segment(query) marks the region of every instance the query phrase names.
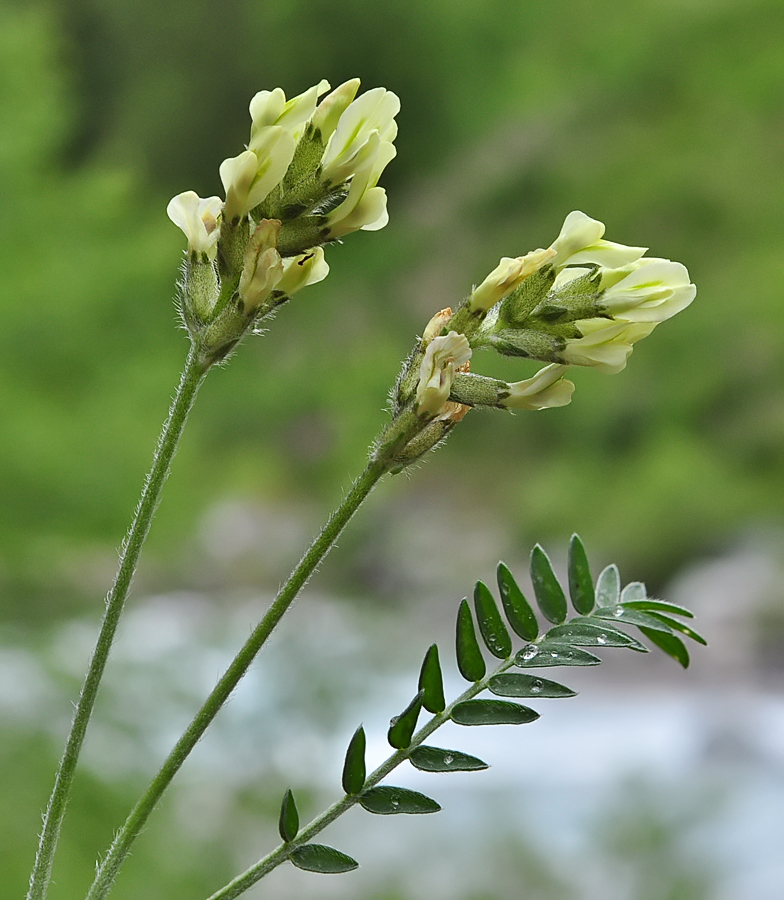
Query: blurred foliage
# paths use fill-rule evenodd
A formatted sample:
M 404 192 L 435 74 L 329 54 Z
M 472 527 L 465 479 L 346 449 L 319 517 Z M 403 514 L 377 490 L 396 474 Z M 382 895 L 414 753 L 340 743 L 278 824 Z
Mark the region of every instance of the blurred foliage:
M 781 313 L 784 98 L 783 9 L 771 0 L 560 4 L 484 0 L 366 3 L 177 0 L 169 4 L 115 0 L 3 1 L 0 10 L 0 174 L 9 209 L 0 243 L 3 313 L 0 568 L 7 615 L 28 617 L 95 601 L 106 580 L 187 346 L 170 305 L 182 237 L 164 217 L 165 202 L 176 191 L 218 192 L 217 165 L 247 138 L 247 102 L 256 90 L 278 84 L 296 92 L 325 75 L 335 84 L 354 74 L 397 91 L 402 99 L 398 157 L 385 178 L 390 194 L 391 225 L 330 249 L 331 277 L 281 313 L 268 338 L 249 340 L 228 369 L 209 379 L 178 457 L 145 561 L 149 580 L 165 582 L 202 512 L 217 499 L 244 496 L 275 503 L 303 497 L 322 510 L 336 499 L 382 420 L 382 403 L 400 360 L 432 311 L 455 301 L 504 255 L 549 243 L 569 209 L 581 208 L 606 222 L 610 239 L 651 245 L 653 254 L 685 261 L 700 291 L 693 307 L 639 346 L 622 376 L 578 371 L 576 397 L 568 409 L 511 417 L 473 412 L 436 458 L 397 489 L 428 497 L 459 485 L 465 514 L 491 512 L 525 544 L 579 530 L 591 547 L 620 559 L 623 569 L 659 585 L 683 560 L 719 547 L 750 521 L 779 517 L 784 475 L 784 318 Z M 477 355 L 476 370 L 526 376 L 523 366 Z

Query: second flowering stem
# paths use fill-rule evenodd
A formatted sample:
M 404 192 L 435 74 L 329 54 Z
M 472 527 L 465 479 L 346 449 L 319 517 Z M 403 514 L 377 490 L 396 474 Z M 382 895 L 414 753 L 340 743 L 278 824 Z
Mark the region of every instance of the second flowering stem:
M 201 383 L 209 368 L 193 349 L 188 356 L 177 392 L 162 431 L 151 468 L 122 550 L 118 571 L 106 601 L 106 610 L 94 651 L 75 711 L 71 728 L 56 776 L 55 782 L 45 815 L 34 867 L 30 881 L 28 900 L 45 900 L 50 880 L 53 860 L 68 799 L 82 745 L 95 703 L 103 674 L 129 589 L 183 429 Z
M 261 648 L 317 567 L 327 554 L 351 518 L 389 468 L 386 461 L 375 456 L 355 482 L 343 501 L 331 516 L 278 593 L 270 607 L 195 716 L 126 820 L 99 868 L 85 900 L 102 900 L 107 896 L 120 869 L 132 846 L 153 810 L 184 762 L 246 672 Z

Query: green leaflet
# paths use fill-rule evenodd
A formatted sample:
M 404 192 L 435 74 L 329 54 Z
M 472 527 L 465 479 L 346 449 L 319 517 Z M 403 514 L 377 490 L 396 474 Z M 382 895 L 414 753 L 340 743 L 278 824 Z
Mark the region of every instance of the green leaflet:
M 659 631 L 652 630 L 646 627 L 641 627 L 641 631 L 657 646 L 681 664 L 684 669 L 688 667 L 690 660 L 687 648 L 677 636 Z
M 532 641 L 537 638 L 539 631 L 537 619 L 532 608 L 524 596 L 507 566 L 503 562 L 499 562 L 497 569 L 497 580 L 504 611 L 511 627 L 516 634 L 525 640 Z
M 632 601 L 626 600 L 621 604 L 625 607 L 638 610 L 662 612 L 680 616 L 687 618 L 693 618 L 694 616 L 692 612 L 686 608 L 675 604 L 663 601 L 651 599 L 646 599 L 642 600 Z
M 422 745 L 415 749 L 411 754 L 409 758 L 413 765 L 422 771 L 435 772 L 476 771 L 488 768 L 488 764 L 476 757 L 461 752 Z
M 364 785 L 366 777 L 365 751 L 366 747 L 366 738 L 364 728 L 360 725 L 352 737 L 347 749 L 342 775 L 342 787 L 346 794 L 353 795 L 361 791 Z
M 620 600 L 621 603 L 632 602 L 638 602 L 647 599 L 647 589 L 644 583 L 640 582 L 631 582 L 622 589 Z
M 388 786 L 379 786 L 366 791 L 360 798 L 359 802 L 366 811 L 380 815 L 409 814 L 425 814 L 438 812 L 442 809 L 437 802 L 418 792 L 398 787 Z
M 452 712 L 452 720 L 458 724 L 469 726 L 504 724 L 524 724 L 532 722 L 539 718 L 539 713 L 525 706 L 507 701 L 495 700 L 468 700 L 455 706 Z
M 549 558 L 541 546 L 537 544 L 531 553 L 530 572 L 536 599 L 542 614 L 552 623 L 559 624 L 565 621 L 567 614 L 567 602 L 563 590 L 554 573 Z
M 565 686 L 550 680 L 531 675 L 518 673 L 502 673 L 491 678 L 489 682 L 489 689 L 497 696 L 525 698 L 537 697 L 550 698 L 563 698 L 575 696 L 576 692 Z
M 443 681 L 439 658 L 437 645 L 433 644 L 429 648 L 424 658 L 419 677 L 418 689 L 423 691 L 423 707 L 429 712 L 436 714 L 444 710 L 446 705 L 443 687 Z
M 279 832 L 283 841 L 288 843 L 295 838 L 299 830 L 299 816 L 295 801 L 291 790 L 289 788 L 284 795 L 281 806 L 279 821 Z
M 458 611 L 456 635 L 456 654 L 459 671 L 466 680 L 472 682 L 480 681 L 486 673 L 486 668 L 477 639 L 469 606 L 465 598 L 461 603 Z
M 489 651 L 498 659 L 507 659 L 512 654 L 512 645 L 511 638 L 502 618 L 495 601 L 488 587 L 483 582 L 479 581 L 475 584 L 474 601 L 477 620 L 482 638 Z
M 388 740 L 391 746 L 396 749 L 403 749 L 409 746 L 414 732 L 419 714 L 423 704 L 424 691 L 420 690 L 415 697 L 402 713 L 391 720 L 388 732 Z
M 566 643 L 544 641 L 539 645 L 531 644 L 519 651 L 515 657 L 515 666 L 522 668 L 568 666 L 589 666 L 601 664 L 601 659 L 590 652 L 577 648 Z
M 563 625 L 556 626 L 548 631 L 546 639 L 566 642 L 574 646 L 591 646 L 622 647 L 631 649 L 641 652 L 648 652 L 648 648 L 640 642 L 626 633 L 607 623 L 582 620 L 573 620 Z
M 670 628 L 680 632 L 703 646 L 707 646 L 707 640 L 701 635 L 692 629 L 686 624 L 667 616 L 657 613 L 651 613 L 650 615 L 659 620 Z
M 614 563 L 606 567 L 600 574 L 597 580 L 596 591 L 596 602 L 599 607 L 614 606 L 619 602 L 620 596 L 620 576 L 618 568 Z
M 347 872 L 357 868 L 359 864 L 351 857 L 333 848 L 324 845 L 312 844 L 307 844 L 292 851 L 289 858 L 296 867 L 311 872 L 327 874 L 335 874 Z
M 612 607 L 601 608 L 594 611 L 591 618 L 599 620 L 632 625 L 639 627 L 647 627 L 654 630 L 671 633 L 670 627 L 654 616 L 644 611 L 629 608 L 625 606 L 616 605 Z
M 568 562 L 569 591 L 573 607 L 580 615 L 587 615 L 593 610 L 595 603 L 595 593 L 586 552 L 583 544 L 578 535 L 574 534 L 570 540 Z

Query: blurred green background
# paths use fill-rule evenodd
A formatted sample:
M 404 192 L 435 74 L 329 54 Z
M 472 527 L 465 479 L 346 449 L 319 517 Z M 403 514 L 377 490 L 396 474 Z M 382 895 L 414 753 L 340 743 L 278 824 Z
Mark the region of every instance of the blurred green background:
M 228 367 L 210 375 L 190 423 L 144 556 L 138 591 L 221 585 L 275 587 L 289 564 L 265 563 L 263 546 L 216 570 L 199 557 L 198 534 L 217 503 L 301 509 L 306 537 L 344 491 L 384 418 L 384 398 L 415 335 L 435 310 L 455 302 L 499 260 L 551 242 L 569 210 L 580 209 L 607 223 L 607 237 L 686 263 L 699 292 L 694 305 L 638 346 L 621 376 L 579 371 L 571 407 L 534 414 L 472 413 L 436 457 L 381 492 L 389 507 L 359 517 L 322 584 L 393 608 L 407 589 L 406 575 L 384 561 L 384 542 L 423 509 L 447 507 L 457 524 L 489 520 L 506 545 L 489 547 L 483 565 L 535 541 L 564 543 L 576 529 L 598 562 L 613 561 L 657 591 L 687 562 L 719 553 L 750 531 L 780 527 L 784 484 L 784 6 L 774 0 L 644 0 L 634 2 L 463 0 L 360 2 L 217 0 L 0 0 L 0 183 L 5 200 L 0 247 L 2 346 L 0 361 L 0 576 L 4 633 L 34 642 L 59 620 L 96 614 L 187 347 L 171 303 L 184 239 L 164 215 L 167 199 L 183 190 L 220 194 L 218 164 L 247 140 L 249 98 L 259 89 L 281 85 L 291 96 L 326 76 L 333 85 L 359 74 L 366 88 L 382 84 L 402 97 L 397 158 L 385 173 L 390 226 L 328 249 L 331 276 L 281 312 L 266 337 L 249 339 Z M 20 896 L 51 765 L 49 740 L 16 736 L 3 744 L 3 773 L 24 757 L 41 779 L 2 788 L 15 836 L 0 854 L 0 880 Z M 97 826 L 96 803 L 116 823 L 127 789 L 84 784 L 73 814 L 84 834 L 68 853 L 77 886 L 109 825 Z M 227 862 L 219 849 L 181 864 L 160 897 L 196 896 Z M 423 545 L 445 570 L 464 552 L 452 531 L 452 546 L 431 536 Z M 527 378 L 529 368 L 489 356 L 475 358 L 477 371 Z M 60 896 L 70 896 L 69 871 L 62 870 Z

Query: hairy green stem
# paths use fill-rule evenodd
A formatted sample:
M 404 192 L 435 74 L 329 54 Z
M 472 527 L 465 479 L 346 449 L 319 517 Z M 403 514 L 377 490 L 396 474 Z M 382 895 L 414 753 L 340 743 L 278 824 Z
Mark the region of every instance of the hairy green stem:
M 361 794 L 345 795 L 313 820 L 299 832 L 294 840 L 282 844 L 254 865 L 209 897 L 208 900 L 234 900 L 280 864 L 286 861 L 294 850 L 305 844 L 359 801 Z M 488 687 L 490 679 L 514 665 L 514 657 L 504 661 L 481 680 L 473 684 L 439 714 L 433 716 L 413 737 L 409 746 L 394 753 L 368 776 L 362 790 L 364 792 L 378 784 L 400 764 L 436 730 L 450 719 L 453 710 L 457 704 L 472 699 Z
M 137 565 L 147 535 L 182 432 L 199 387 L 208 369 L 192 349 L 185 364 L 177 392 L 171 406 L 156 449 L 152 467 L 146 481 L 131 525 L 122 548 L 118 570 L 112 587 L 107 596 L 105 613 L 93 654 L 77 704 L 71 728 L 57 772 L 52 793 L 46 810 L 28 893 L 28 900 L 45 900 L 51 876 L 53 860 L 78 759 L 118 624 Z
M 99 868 L 85 900 L 103 900 L 107 895 L 132 845 L 161 797 L 186 759 L 248 669 L 261 648 L 314 571 L 329 551 L 355 512 L 387 470 L 386 463 L 374 457 L 354 484 L 340 506 L 336 509 L 279 592 L 269 609 L 223 675 L 171 752 L 117 834 L 109 851 Z

